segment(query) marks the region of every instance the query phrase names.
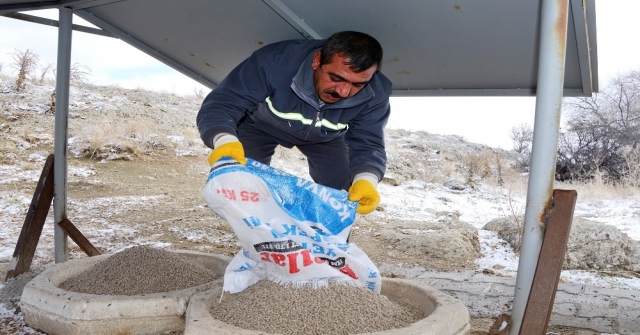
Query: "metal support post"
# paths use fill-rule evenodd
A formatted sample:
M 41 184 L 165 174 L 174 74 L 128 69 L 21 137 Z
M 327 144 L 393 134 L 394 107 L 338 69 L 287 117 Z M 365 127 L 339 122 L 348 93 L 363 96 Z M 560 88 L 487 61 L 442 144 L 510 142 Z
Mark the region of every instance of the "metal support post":
M 72 24 L 73 10 L 69 8 L 59 8 L 58 48 L 56 80 L 56 94 L 54 160 L 54 239 L 55 263 L 61 263 L 68 260 L 68 237 L 62 228 L 57 225 L 57 223 L 67 219 L 67 150 L 68 128 L 68 118 L 70 83 L 71 53 L 72 35 Z
M 533 141 L 532 146 L 531 167 L 529 176 L 522 244 L 520 254 L 509 335 L 519 334 L 540 253 L 546 221 L 546 215 L 552 196 L 559 134 L 565 67 L 566 47 L 569 0 L 543 0 L 541 9 L 540 46 Z

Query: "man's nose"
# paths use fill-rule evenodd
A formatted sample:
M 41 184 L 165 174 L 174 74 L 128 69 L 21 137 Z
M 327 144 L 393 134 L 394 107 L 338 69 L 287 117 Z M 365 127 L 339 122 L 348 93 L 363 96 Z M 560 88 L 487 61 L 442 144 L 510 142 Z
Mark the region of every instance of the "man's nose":
M 346 98 L 348 97 L 352 87 L 353 86 L 349 83 L 340 83 L 336 89 L 336 91 L 340 96 L 342 98 Z

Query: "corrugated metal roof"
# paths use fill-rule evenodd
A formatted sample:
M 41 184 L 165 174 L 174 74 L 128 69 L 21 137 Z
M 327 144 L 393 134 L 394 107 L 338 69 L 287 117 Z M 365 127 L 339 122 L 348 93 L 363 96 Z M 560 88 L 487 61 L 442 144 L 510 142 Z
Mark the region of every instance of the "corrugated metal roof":
M 223 1 L 201 0 L 76 0 L 31 2 L 27 0 L 0 0 L 0 12 L 56 7 L 62 5 L 73 8 L 76 14 L 139 48 L 207 86 L 212 86 L 220 82 L 230 70 L 253 51 L 266 44 L 286 39 L 325 38 L 337 31 L 352 30 L 365 32 L 377 38 L 383 46 L 385 54 L 382 72 L 394 82 L 394 95 L 427 96 L 471 95 L 509 95 L 526 96 L 535 95 L 539 46 L 540 1 L 522 0 L 393 1 L 381 0 L 329 0 L 319 1 L 297 0 L 245 0 Z M 568 29 L 564 96 L 590 95 L 597 90 L 597 62 L 594 0 L 571 0 Z
M 0 0 L 0 12 L 56 7 L 62 5 L 73 8 L 76 14 L 139 48 L 207 86 L 216 85 L 236 65 L 253 51 L 266 44 L 286 39 L 325 38 L 339 30 L 355 30 L 365 32 L 377 38 L 384 47 L 385 54 L 382 72 L 394 82 L 394 95 L 427 96 L 469 95 L 535 95 L 539 46 L 540 1 L 520 0 L 397 1 L 375 0 L 329 0 L 319 1 L 297 0 L 236 0 L 232 1 L 188 0 L 175 1 L 165 0 L 79 0 L 31 2 L 27 0 Z M 597 62 L 594 0 L 572 0 L 569 13 L 564 96 L 590 95 L 597 90 Z

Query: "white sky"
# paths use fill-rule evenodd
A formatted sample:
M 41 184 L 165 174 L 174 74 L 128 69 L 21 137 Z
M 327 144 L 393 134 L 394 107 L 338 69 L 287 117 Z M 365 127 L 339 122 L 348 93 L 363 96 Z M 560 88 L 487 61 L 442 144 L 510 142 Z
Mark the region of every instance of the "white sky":
M 426 98 L 392 98 L 392 113 L 388 127 L 412 130 L 423 130 L 431 133 L 459 135 L 470 141 L 511 150 L 512 145 L 509 135 L 512 127 L 525 123 L 533 125 L 535 106 L 535 99 L 530 97 L 430 97 Z M 92 69 L 91 83 L 102 85 L 116 85 L 127 88 L 140 88 L 184 95 L 192 93 L 203 86 L 121 41 L 116 39 L 75 32 L 73 38 L 72 63 L 78 62 Z M 636 18 L 640 10 L 640 0 L 596 0 L 598 67 L 601 89 L 613 76 L 632 70 L 640 70 L 640 44 L 636 43 L 640 34 L 640 21 Z M 6 18 L 0 16 L 0 61 L 3 65 L 2 73 L 14 75 L 9 65 L 12 61 L 10 54 L 17 49 L 22 51 L 29 49 L 40 55 L 40 65 L 56 63 L 57 28 Z M 57 20 L 58 14 L 56 10 L 33 11 L 29 14 L 44 16 Z M 74 23 L 89 25 L 83 20 L 74 16 Z

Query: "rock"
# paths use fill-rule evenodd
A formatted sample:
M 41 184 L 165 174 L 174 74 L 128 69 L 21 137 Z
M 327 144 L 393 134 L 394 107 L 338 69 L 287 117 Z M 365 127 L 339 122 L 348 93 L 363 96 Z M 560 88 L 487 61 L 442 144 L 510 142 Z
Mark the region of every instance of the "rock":
M 463 191 L 464 190 L 468 187 L 462 183 L 458 182 L 454 180 L 450 180 L 446 182 L 445 181 L 444 186 L 451 190 L 459 191 Z
M 590 270 L 623 271 L 627 271 L 640 272 L 640 242 L 631 239 L 624 233 L 613 226 L 577 217 L 573 219 L 568 247 L 563 268 L 567 269 Z
M 438 222 L 425 222 L 407 221 L 405 222 L 389 223 L 381 227 L 380 232 L 381 238 L 385 240 L 385 243 L 392 246 L 396 249 L 415 257 L 428 257 L 447 260 L 452 263 L 464 263 L 471 262 L 480 256 L 480 251 L 477 230 L 472 226 L 466 223 L 458 222 L 450 222 L 446 223 Z
M 402 183 L 401 182 L 397 177 L 392 174 L 385 174 L 385 176 L 383 178 L 383 182 L 387 183 L 394 186 L 398 186 Z
M 502 239 L 508 243 L 515 252 L 519 251 L 521 242 L 522 230 L 524 220 L 523 216 L 516 217 L 510 216 L 494 219 L 487 223 L 482 229 L 491 231 L 495 233 Z
M 600 222 L 591 221 L 581 217 L 575 217 L 573 220 L 563 266 L 564 270 L 590 270 L 613 271 L 625 271 L 640 272 L 640 242 L 631 239 L 617 228 Z M 492 231 L 508 243 L 515 250 L 519 250 L 522 231 L 523 218 L 504 217 L 493 220 L 486 224 L 483 229 Z
M 98 107 L 100 112 L 105 113 L 111 111 L 117 111 L 119 110 L 118 107 L 115 106 L 110 104 L 102 104 L 102 105 Z

